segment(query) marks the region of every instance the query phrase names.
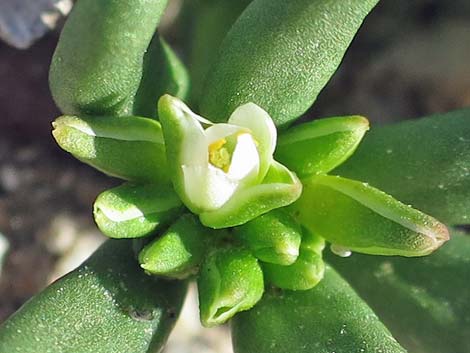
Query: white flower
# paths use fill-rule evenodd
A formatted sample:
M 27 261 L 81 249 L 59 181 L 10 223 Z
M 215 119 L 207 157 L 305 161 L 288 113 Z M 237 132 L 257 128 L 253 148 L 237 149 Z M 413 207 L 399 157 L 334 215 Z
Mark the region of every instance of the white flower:
M 259 213 L 250 206 L 250 216 L 242 216 L 246 211 L 239 209 L 248 199 L 257 203 L 268 194 L 279 192 L 279 184 L 296 186 L 295 195 L 299 190 L 299 183 L 295 175 L 273 160 L 277 134 L 275 126 L 268 113 L 255 104 L 249 103 L 237 108 L 226 123 L 215 124 L 195 114 L 180 100 L 167 95 L 161 98 L 159 104 L 159 112 L 164 134 L 168 160 L 174 186 L 186 206 L 193 212 L 199 214 L 206 225 L 217 227 L 244 223 L 247 217 L 251 219 L 271 209 L 285 205 L 285 199 L 279 206 L 270 198 L 270 206 L 259 205 Z M 280 183 L 271 179 L 272 189 L 252 189 L 257 186 L 266 185 L 264 181 L 271 168 L 275 168 L 276 176 L 281 173 Z M 216 222 L 208 221 L 205 216 L 214 213 L 226 218 L 224 222 L 218 216 Z M 260 193 L 258 200 L 252 200 L 252 195 L 245 195 L 248 190 Z M 281 187 L 283 195 L 287 191 Z M 243 194 L 243 201 L 238 196 Z

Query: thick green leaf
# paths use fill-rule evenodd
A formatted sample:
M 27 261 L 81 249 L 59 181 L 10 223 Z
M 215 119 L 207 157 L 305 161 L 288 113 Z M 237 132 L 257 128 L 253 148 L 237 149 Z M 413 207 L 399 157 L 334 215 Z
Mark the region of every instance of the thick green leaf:
M 414 353 L 467 353 L 470 346 L 470 283 L 469 279 L 470 269 L 470 236 L 453 233 L 450 241 L 432 255 L 423 258 L 413 259 L 394 257 L 387 258 L 355 254 L 349 258 L 344 259 L 327 253 L 328 259 L 370 305 L 396 337 L 400 343 Z
M 107 353 L 111 352 L 130 353 L 144 353 L 159 352 L 175 322 L 183 302 L 187 284 L 183 282 L 167 282 L 146 276 L 136 262 L 129 241 L 121 240 L 109 240 L 93 256 L 77 269 L 59 280 L 29 301 L 0 327 L 0 352 L 45 353 Z
M 210 70 L 220 46 L 225 36 L 232 25 L 251 0 L 186 0 L 187 11 L 191 17 L 191 26 L 187 31 L 191 36 L 191 45 L 189 58 L 191 71 L 191 93 L 192 101 L 198 102 L 202 91 L 203 83 L 206 73 Z
M 368 120 L 359 116 L 351 116 L 349 117 L 336 117 L 316 120 L 312 122 L 302 124 L 289 129 L 281 134 L 276 149 L 275 158 L 297 174 L 301 179 L 316 174 L 327 173 L 345 161 L 356 149 L 365 133 L 369 128 Z
M 200 315 L 202 324 L 207 327 L 210 327 L 224 323 L 239 312 L 251 309 L 261 298 L 264 290 L 263 273 L 256 258 L 252 256 L 248 250 L 242 249 L 221 249 L 209 255 L 203 265 L 200 271 L 198 281 Z
M 402 201 L 408 203 L 448 224 L 470 224 L 470 108 L 443 114 L 434 115 L 430 117 L 372 129 L 354 155 L 335 172 L 339 174 L 366 182 L 385 191 Z
M 392 197 L 364 183 L 334 176 L 321 175 L 304 181 L 304 190 L 300 199 L 292 206 L 292 210 L 299 222 L 312 231 L 336 245 L 358 252 L 381 255 L 421 256 L 431 253 L 449 239 L 447 228 L 435 219 L 396 200 Z
M 277 209 L 258 217 L 238 227 L 234 227 L 234 232 L 237 237 L 242 240 L 245 246 L 250 249 L 253 255 L 262 261 L 275 264 L 284 265 L 289 265 L 296 261 L 299 254 L 299 249 L 302 238 L 302 231 L 291 215 L 281 209 Z
M 144 56 L 168 0 L 110 0 L 106 1 L 80 0 L 75 5 L 62 31 L 60 39 L 53 58 L 50 70 L 50 88 L 55 101 L 64 114 L 91 115 L 131 115 L 133 100 L 141 81 Z
M 202 226 L 194 215 L 190 214 L 185 214 L 172 224 L 164 234 L 151 242 L 140 251 L 139 256 L 139 260 L 141 267 L 151 274 L 159 275 L 172 278 L 184 278 L 197 273 L 200 265 L 207 250 L 210 230 Z
M 184 65 L 166 42 L 156 33 L 144 57 L 142 79 L 134 101 L 133 115 L 157 118 L 157 103 L 159 98 L 165 94 L 169 94 L 185 100 L 189 92 L 189 76 Z
M 257 103 L 271 115 L 278 126 L 287 124 L 297 118 L 309 108 L 337 68 L 346 50 L 365 17 L 379 0 L 346 0 L 342 1 L 330 0 L 254 0 L 246 9 L 234 24 L 223 42 L 217 59 L 209 74 L 201 96 L 200 107 L 202 115 L 213 121 L 225 121 L 236 107 L 249 102 Z
M 350 286 L 331 268 L 327 267 L 324 279 L 314 289 L 303 291 L 286 291 L 276 290 L 266 291 L 262 300 L 250 311 L 238 314 L 232 321 L 232 332 L 233 344 L 235 353 L 355 353 L 406 353 L 394 339 L 369 307 L 361 300 Z
M 94 204 L 94 219 L 100 230 L 106 235 L 112 238 L 133 238 L 144 237 L 169 224 L 183 209 L 183 205 L 170 185 L 143 184 L 136 184 L 128 183 L 106 191 L 99 195 Z
M 147 182 L 169 183 L 169 173 L 167 166 L 165 146 L 161 127 L 159 123 L 150 119 L 138 117 L 91 117 L 61 116 L 53 122 L 53 136 L 60 147 L 81 161 L 109 175 L 127 180 Z

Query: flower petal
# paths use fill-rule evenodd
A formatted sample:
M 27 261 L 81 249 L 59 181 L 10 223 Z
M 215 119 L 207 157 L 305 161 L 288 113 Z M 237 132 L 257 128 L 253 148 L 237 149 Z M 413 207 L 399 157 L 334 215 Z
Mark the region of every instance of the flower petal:
M 258 144 L 257 148 L 260 156 L 260 165 L 259 182 L 263 179 L 269 169 L 276 144 L 277 134 L 276 128 L 273 121 L 267 112 L 260 107 L 253 103 L 247 103 L 237 108 L 232 114 L 228 121 L 229 123 L 250 129 L 254 137 Z
M 205 211 L 211 211 L 220 207 L 230 199 L 236 190 L 239 184 L 237 181 L 231 179 L 221 170 L 211 165 L 207 167 L 195 166 L 183 166 L 184 184 L 184 191 L 186 195 L 191 201 L 194 208 L 200 212 Z
M 248 133 L 245 133 L 238 136 L 237 140 L 237 144 L 233 153 L 231 163 L 228 172 L 228 177 L 235 180 L 250 179 L 243 181 L 248 182 L 252 180 L 251 176 L 256 178 L 258 174 L 260 166 L 260 159 L 257 148 L 252 136 Z
M 245 130 L 239 126 L 225 123 L 215 124 L 207 128 L 204 132 L 206 137 L 207 145 L 209 145 L 213 143 L 230 135 L 240 133 Z

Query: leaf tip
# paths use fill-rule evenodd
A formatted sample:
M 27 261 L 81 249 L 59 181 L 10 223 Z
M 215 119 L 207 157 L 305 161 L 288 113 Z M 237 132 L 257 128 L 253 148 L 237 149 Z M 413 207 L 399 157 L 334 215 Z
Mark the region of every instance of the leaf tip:
M 434 229 L 435 233 L 435 247 L 433 251 L 437 249 L 450 239 L 450 234 L 448 228 L 443 224 L 437 221 Z
M 358 123 L 363 126 L 366 130 L 369 130 L 370 128 L 370 123 L 368 119 L 366 117 L 358 115 L 359 116 L 356 116 Z

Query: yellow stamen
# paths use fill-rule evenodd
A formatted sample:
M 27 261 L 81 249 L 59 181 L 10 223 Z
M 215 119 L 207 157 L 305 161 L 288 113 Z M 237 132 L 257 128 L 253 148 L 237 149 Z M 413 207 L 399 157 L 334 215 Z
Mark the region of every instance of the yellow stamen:
M 209 152 L 209 162 L 216 167 L 217 167 L 227 173 L 229 169 L 231 160 L 231 155 L 228 150 L 224 146 L 227 142 L 225 138 L 216 141 L 210 144 L 208 148 Z

